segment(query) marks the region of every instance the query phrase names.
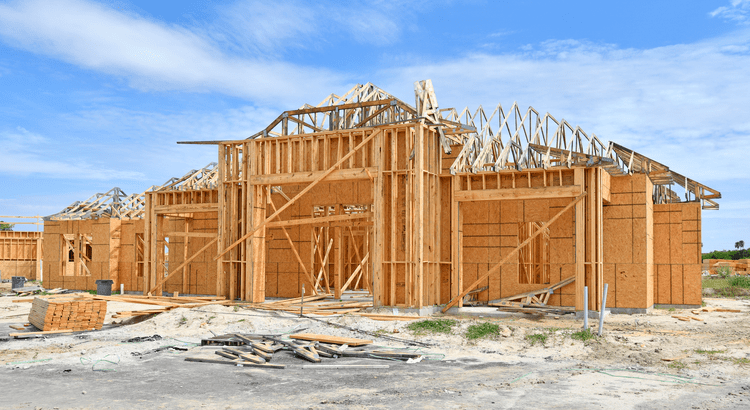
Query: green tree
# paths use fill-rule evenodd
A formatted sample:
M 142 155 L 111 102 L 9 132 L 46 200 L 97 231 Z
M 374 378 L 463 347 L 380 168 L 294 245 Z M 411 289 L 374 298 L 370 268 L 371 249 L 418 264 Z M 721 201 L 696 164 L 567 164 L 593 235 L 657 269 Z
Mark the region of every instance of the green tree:
M 0 231 L 12 231 L 14 224 L 0 222 Z

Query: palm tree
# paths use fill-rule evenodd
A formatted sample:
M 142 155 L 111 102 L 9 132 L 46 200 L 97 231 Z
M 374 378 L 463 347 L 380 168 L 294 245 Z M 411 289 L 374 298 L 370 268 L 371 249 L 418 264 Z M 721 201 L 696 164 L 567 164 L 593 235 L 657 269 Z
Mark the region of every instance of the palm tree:
M 735 248 L 739 250 L 744 249 L 744 240 L 741 240 L 735 243 Z

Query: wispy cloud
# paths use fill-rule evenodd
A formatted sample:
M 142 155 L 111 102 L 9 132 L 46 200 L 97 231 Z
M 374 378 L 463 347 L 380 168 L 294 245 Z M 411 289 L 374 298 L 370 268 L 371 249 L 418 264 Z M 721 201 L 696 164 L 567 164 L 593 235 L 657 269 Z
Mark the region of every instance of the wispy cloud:
M 731 0 L 729 5 L 720 7 L 708 13 L 712 17 L 719 17 L 724 19 L 742 24 L 746 24 L 750 23 L 748 16 L 750 12 L 750 0 Z
M 410 5 L 403 2 L 350 3 L 325 1 L 311 2 L 296 1 L 272 2 L 253 0 L 242 0 L 230 4 L 216 7 L 216 20 L 202 26 L 205 36 L 215 40 L 229 49 L 249 55 L 279 57 L 294 49 L 319 49 L 321 44 L 330 45 L 344 37 L 368 45 L 382 46 L 390 44 L 398 40 L 402 33 L 403 21 L 413 14 Z
M 51 178 L 61 178 L 77 180 L 143 180 L 146 176 L 140 172 L 113 169 L 107 166 L 106 161 L 91 161 L 87 155 L 79 150 L 63 149 L 62 145 L 42 136 L 33 133 L 21 127 L 11 131 L 0 132 L 0 146 L 2 146 L 2 161 L 0 161 L 0 174 L 15 175 L 36 175 Z M 66 152 L 65 156 L 57 155 L 61 152 Z
M 613 140 L 669 165 L 672 169 L 703 182 L 728 179 L 746 173 L 742 153 L 750 151 L 750 119 L 745 112 L 750 103 L 750 57 L 746 49 L 750 43 L 750 30 L 742 29 L 727 36 L 694 43 L 647 49 L 623 49 L 611 44 L 598 44 L 572 40 L 550 41 L 513 53 L 499 54 L 477 53 L 441 61 L 388 68 L 379 73 L 380 82 L 395 95 L 406 96 L 412 82 L 419 79 L 432 78 L 441 107 L 494 107 L 500 101 L 506 109 L 516 100 L 523 108 L 531 105 L 543 112 L 549 112 L 559 119 L 563 118 L 604 140 Z
M 132 86 L 144 90 L 182 90 L 204 92 L 217 92 L 262 101 L 299 101 L 301 96 L 325 95 L 330 89 L 343 88 L 343 75 L 328 69 L 297 65 L 286 62 L 253 56 L 239 57 L 228 54 L 211 39 L 184 27 L 151 20 L 141 16 L 112 9 L 99 4 L 76 0 L 44 2 L 33 0 L 0 5 L 0 37 L 11 45 L 41 54 L 52 56 L 87 69 L 124 76 L 130 80 Z M 307 30 L 303 27 L 291 33 L 297 35 Z M 256 35 L 254 40 L 263 42 L 262 36 Z M 265 45 L 273 44 L 272 39 L 266 39 Z

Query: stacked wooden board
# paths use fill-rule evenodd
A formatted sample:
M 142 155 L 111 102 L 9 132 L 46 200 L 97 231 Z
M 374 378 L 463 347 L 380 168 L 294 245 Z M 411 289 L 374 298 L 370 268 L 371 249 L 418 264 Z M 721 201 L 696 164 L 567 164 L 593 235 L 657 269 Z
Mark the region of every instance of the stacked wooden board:
M 97 329 L 101 329 L 107 312 L 107 301 L 79 297 L 47 299 L 38 297 L 33 300 L 29 318 L 29 322 L 42 331 L 68 330 L 75 331 Z

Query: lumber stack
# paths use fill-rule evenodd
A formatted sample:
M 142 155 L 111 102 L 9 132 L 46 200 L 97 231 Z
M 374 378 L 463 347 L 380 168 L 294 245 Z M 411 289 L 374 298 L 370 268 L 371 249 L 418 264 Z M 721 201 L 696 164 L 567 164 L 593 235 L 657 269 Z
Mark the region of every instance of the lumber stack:
M 42 331 L 68 330 L 75 331 L 95 329 L 101 329 L 107 312 L 107 302 L 102 300 L 94 300 L 90 298 L 54 299 L 34 298 L 29 316 L 29 322 Z

